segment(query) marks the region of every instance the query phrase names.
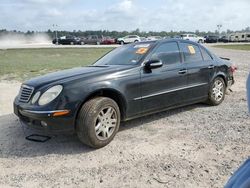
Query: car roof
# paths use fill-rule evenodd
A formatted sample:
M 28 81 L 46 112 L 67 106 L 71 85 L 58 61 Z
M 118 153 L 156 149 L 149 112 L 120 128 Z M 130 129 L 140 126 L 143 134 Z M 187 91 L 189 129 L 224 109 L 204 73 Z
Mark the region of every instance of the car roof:
M 136 43 L 137 44 L 157 44 L 167 42 L 183 42 L 192 44 L 196 45 L 200 45 L 199 46 L 201 45 L 197 43 L 189 40 L 179 39 L 175 38 L 172 38 L 168 39 L 154 40 L 148 41 L 144 41 Z

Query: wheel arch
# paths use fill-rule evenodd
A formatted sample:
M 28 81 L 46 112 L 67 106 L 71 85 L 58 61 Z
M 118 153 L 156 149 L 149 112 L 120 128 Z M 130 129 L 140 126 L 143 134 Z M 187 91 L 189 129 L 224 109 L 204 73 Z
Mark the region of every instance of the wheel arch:
M 125 97 L 118 91 L 114 89 L 108 88 L 101 88 L 103 89 L 99 89 L 92 92 L 86 97 L 85 98 L 79 106 L 77 112 L 76 117 L 76 119 L 80 111 L 82 106 L 89 100 L 96 97 L 106 97 L 110 98 L 116 102 L 120 110 L 121 116 L 121 120 L 125 120 L 126 118 L 126 113 L 127 103 Z
M 222 73 L 220 73 L 216 74 L 213 78 L 212 81 L 217 78 L 219 77 L 223 79 L 226 86 L 227 88 L 227 84 L 226 75 Z

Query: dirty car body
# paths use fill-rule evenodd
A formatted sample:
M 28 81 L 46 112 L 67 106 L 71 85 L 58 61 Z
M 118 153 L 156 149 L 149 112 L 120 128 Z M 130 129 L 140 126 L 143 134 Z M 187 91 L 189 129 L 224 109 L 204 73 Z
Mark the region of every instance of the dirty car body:
M 90 66 L 70 69 L 57 72 L 34 78 L 23 83 L 19 93 L 14 102 L 14 111 L 21 121 L 33 128 L 49 131 L 60 131 L 67 132 L 76 131 L 76 127 L 81 110 L 86 103 L 92 99 L 98 97 L 103 97 L 108 98 L 115 102 L 119 108 L 120 120 L 124 121 L 164 110 L 195 103 L 208 101 L 211 86 L 216 78 L 220 78 L 227 88 L 234 84 L 233 73 L 230 62 L 217 57 L 201 45 L 193 42 L 179 39 L 172 39 L 170 40 L 165 40 L 142 42 L 126 45 L 115 49 Z M 49 91 L 47 95 L 45 91 Z

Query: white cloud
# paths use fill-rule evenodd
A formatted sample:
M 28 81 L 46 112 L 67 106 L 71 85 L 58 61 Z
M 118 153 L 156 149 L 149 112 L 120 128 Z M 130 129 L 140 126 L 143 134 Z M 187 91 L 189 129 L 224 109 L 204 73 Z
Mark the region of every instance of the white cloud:
M 71 0 L 23 0 L 28 3 L 43 4 L 65 4 L 73 1 Z
M 88 0 L 84 1 L 76 0 L 25 0 L 21 1 L 13 0 L 3 0 L 0 4 L 0 9 L 1 15 L 0 19 L 1 27 L 9 29 L 28 30 L 47 30 L 54 24 L 59 25 L 61 30 L 98 30 L 102 29 L 115 30 L 133 30 L 137 28 L 147 31 L 151 30 L 155 31 L 166 30 L 164 31 L 177 30 L 195 31 L 197 28 L 201 31 L 214 31 L 217 24 L 223 24 L 223 30 L 230 29 L 236 30 L 244 28 L 250 25 L 249 20 L 249 16 L 250 4 L 248 0 L 240 0 L 236 1 L 232 0 L 208 0 L 204 1 L 196 0 L 156 0 L 153 2 L 142 0 L 115 0 L 105 1 L 105 4 L 100 5 L 103 0 Z
M 44 16 L 45 15 L 49 17 L 54 17 L 61 16 L 64 14 L 62 12 L 55 8 L 50 8 L 52 9 L 48 9 L 44 12 Z
M 124 0 L 120 2 L 117 7 L 119 11 L 120 10 L 123 11 L 123 10 L 128 11 L 132 8 L 133 4 L 134 3 L 130 0 Z

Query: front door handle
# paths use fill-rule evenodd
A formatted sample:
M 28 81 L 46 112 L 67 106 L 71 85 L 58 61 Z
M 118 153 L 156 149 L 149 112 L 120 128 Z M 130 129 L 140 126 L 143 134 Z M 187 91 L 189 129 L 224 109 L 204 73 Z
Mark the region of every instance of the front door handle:
M 210 65 L 209 64 L 208 69 L 213 69 L 214 67 L 214 65 Z
M 183 69 L 178 72 L 180 74 L 186 74 L 187 73 L 187 69 Z

